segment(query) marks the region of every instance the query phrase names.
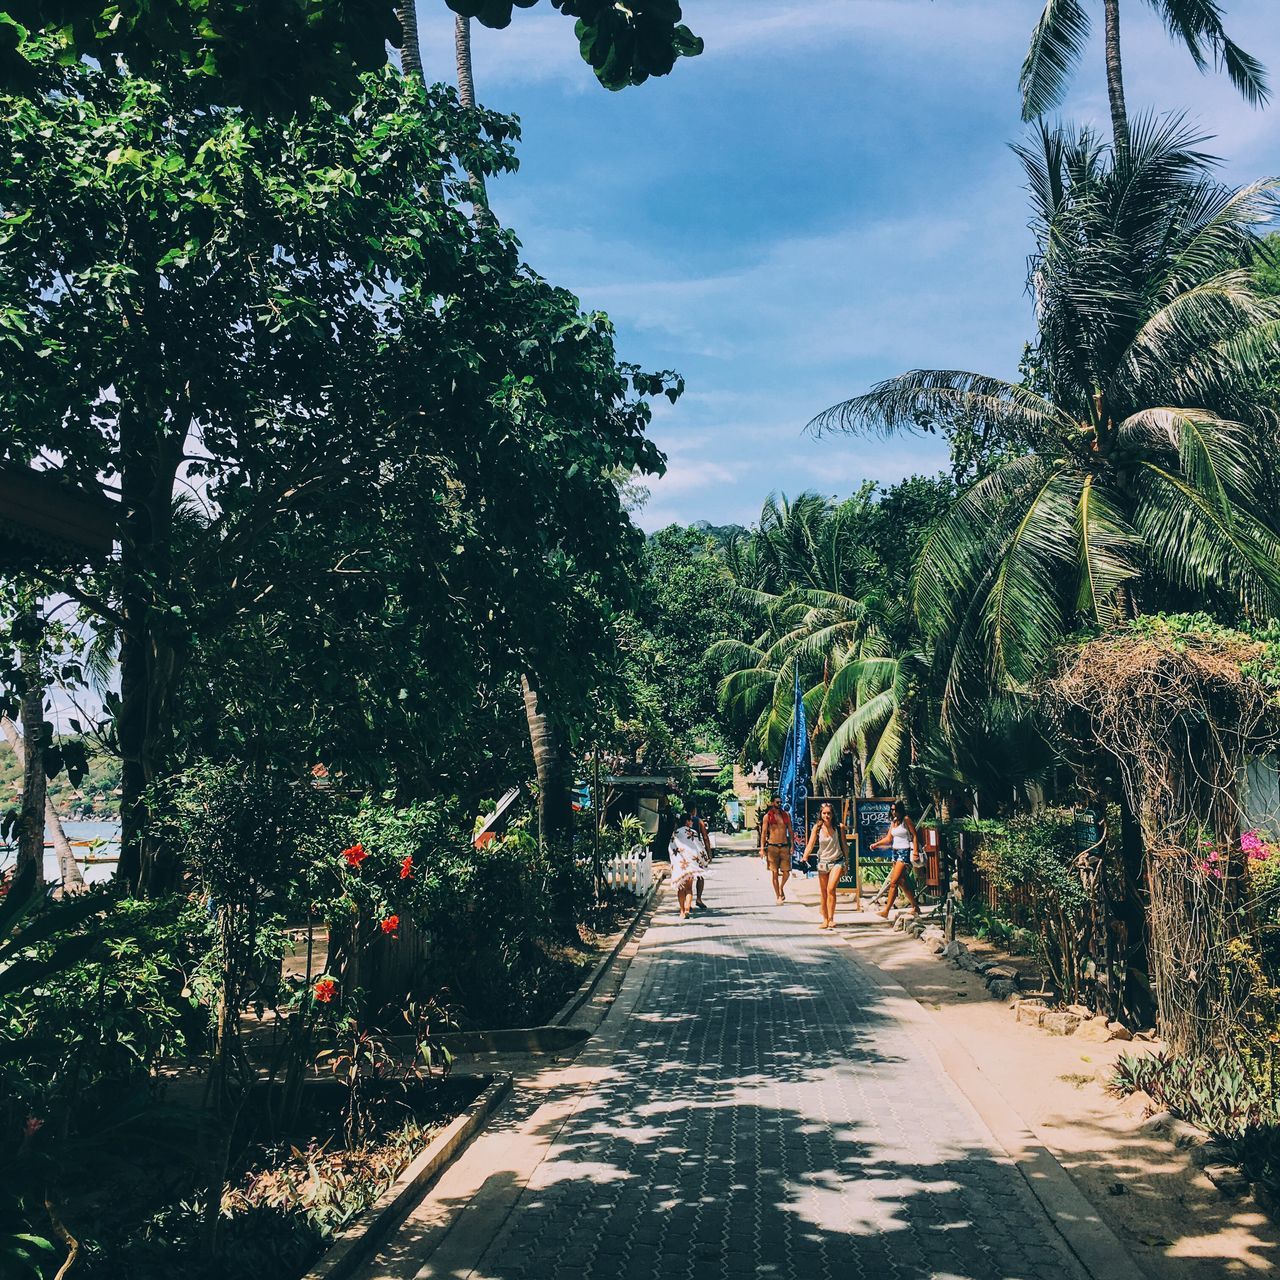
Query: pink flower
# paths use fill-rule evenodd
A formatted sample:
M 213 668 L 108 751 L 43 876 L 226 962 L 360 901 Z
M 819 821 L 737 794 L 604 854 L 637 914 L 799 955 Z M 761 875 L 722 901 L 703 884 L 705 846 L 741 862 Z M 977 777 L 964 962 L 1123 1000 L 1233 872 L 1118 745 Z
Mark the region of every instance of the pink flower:
M 31 1116 L 26 1119 L 24 1127 L 24 1131 L 25 1137 L 29 1140 L 43 1128 L 44 1121 L 37 1117 Z

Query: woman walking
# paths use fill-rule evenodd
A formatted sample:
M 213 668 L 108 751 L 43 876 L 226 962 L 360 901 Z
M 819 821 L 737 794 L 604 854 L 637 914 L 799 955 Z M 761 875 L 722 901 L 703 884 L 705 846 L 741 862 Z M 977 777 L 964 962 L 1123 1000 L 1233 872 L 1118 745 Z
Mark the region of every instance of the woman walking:
M 821 805 L 818 823 L 813 826 L 805 851 L 806 861 L 811 857 L 816 846 L 818 858 L 817 871 L 819 881 L 822 922 L 819 927 L 825 929 L 834 928 L 837 886 L 848 864 L 847 848 L 842 828 L 834 820 L 833 806 L 827 801 Z M 855 910 L 861 910 L 860 887 L 857 891 Z
M 685 816 L 681 818 L 669 844 L 670 873 L 673 887 L 676 893 L 681 919 L 687 919 L 692 903 L 695 881 L 703 879 L 707 873 L 699 858 L 702 851 L 701 841 Z
M 914 823 L 901 802 L 895 801 L 891 807 L 889 828 L 885 836 L 871 845 L 871 849 L 890 848 L 893 860 L 888 882 L 887 900 L 884 910 L 878 913 L 883 918 L 888 918 L 900 885 L 911 904 L 913 915 L 920 915 L 919 906 L 908 873 L 910 866 L 918 866 L 921 862 L 918 833 Z

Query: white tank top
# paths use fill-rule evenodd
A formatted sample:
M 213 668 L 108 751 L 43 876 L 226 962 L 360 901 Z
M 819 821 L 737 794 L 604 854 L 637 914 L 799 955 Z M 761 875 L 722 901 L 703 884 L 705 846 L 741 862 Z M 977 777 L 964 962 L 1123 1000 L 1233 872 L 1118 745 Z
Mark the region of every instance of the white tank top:
M 896 850 L 900 849 L 904 850 L 913 847 L 910 832 L 905 823 L 890 825 L 889 832 L 892 838 L 892 848 Z

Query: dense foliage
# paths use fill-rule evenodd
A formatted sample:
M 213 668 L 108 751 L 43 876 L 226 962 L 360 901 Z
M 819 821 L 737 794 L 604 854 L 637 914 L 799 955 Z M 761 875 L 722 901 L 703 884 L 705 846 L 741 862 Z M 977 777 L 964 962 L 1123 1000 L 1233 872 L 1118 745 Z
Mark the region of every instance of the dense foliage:
M 304 110 L 315 96 L 342 108 L 360 95 L 360 75 L 386 64 L 388 45 L 400 48 L 404 38 L 396 0 L 284 0 L 268 5 L 239 0 L 211 5 L 197 0 L 109 3 L 102 0 L 8 0 L 0 9 L 0 90 L 27 89 L 38 76 L 42 43 L 51 40 L 64 58 L 89 57 L 106 67 L 122 62 L 135 75 L 185 80 L 203 100 L 264 110 Z M 677 0 L 636 0 L 624 9 L 606 0 L 550 0 L 555 9 L 576 20 L 574 34 L 583 57 L 605 87 L 617 90 L 670 72 L 678 58 L 701 54 L 704 43 L 684 25 Z M 538 0 L 446 0 L 452 10 L 492 28 L 510 24 L 513 7 L 530 8 Z

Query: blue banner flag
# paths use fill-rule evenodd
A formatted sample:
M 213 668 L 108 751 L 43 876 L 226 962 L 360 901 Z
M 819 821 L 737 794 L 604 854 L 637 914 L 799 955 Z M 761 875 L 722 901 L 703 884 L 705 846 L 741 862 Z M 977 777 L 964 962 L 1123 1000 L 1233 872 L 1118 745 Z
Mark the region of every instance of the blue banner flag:
M 809 743 L 806 716 L 797 664 L 795 676 L 793 716 L 784 747 L 780 773 L 779 790 L 782 808 L 790 815 L 794 836 L 792 855 L 793 867 L 803 867 L 802 857 L 807 837 L 806 817 L 807 799 L 812 789 Z

